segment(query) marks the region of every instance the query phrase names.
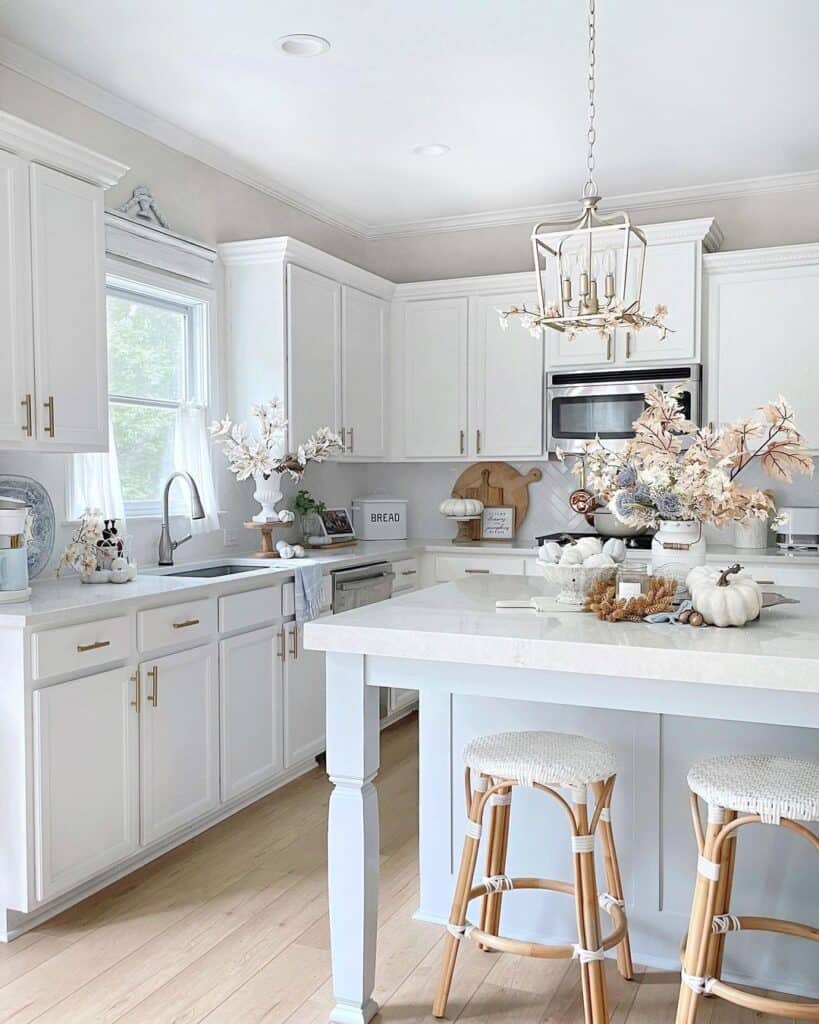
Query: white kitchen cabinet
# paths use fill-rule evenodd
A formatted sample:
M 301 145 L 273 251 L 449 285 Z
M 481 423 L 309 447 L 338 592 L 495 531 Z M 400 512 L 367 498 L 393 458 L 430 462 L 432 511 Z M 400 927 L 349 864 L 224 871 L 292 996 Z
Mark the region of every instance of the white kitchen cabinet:
M 229 638 L 220 642 L 220 727 L 221 799 L 227 801 L 274 778 L 284 767 L 283 742 L 282 672 L 284 649 L 284 629 L 265 628 Z
M 384 300 L 349 286 L 343 286 L 342 291 L 341 363 L 341 411 L 340 428 L 346 448 L 346 457 L 379 458 L 385 456 L 387 444 L 387 333 L 388 305 Z
M 819 351 L 814 341 L 819 334 L 819 309 L 804 300 L 819 288 L 819 245 L 811 244 L 720 254 L 705 258 L 706 318 L 706 420 L 718 425 L 750 415 L 754 409 L 783 394 L 797 411 L 797 423 L 813 452 L 819 451 L 819 407 L 816 401 L 816 382 L 819 377 Z
M 448 582 L 470 576 L 484 576 L 493 574 L 510 575 L 524 575 L 526 571 L 526 561 L 525 556 L 477 554 L 449 555 L 436 555 L 434 563 L 434 578 L 436 582 Z
M 284 628 L 284 647 L 286 663 L 284 676 L 285 752 L 285 764 L 288 768 L 315 756 L 325 749 L 326 724 L 325 719 L 325 657 L 323 652 L 305 650 L 303 644 L 303 627 L 289 621 Z
M 468 301 L 466 297 L 425 299 L 407 302 L 403 314 L 404 438 L 404 454 L 407 459 L 455 457 L 467 454 L 467 399 Z
M 337 427 L 341 419 L 339 404 L 341 287 L 336 281 L 291 263 L 287 268 L 287 310 L 289 419 L 292 445 L 301 443 L 318 428 L 324 426 Z
M 3 354 L 3 372 L 0 381 L 0 444 L 17 446 L 29 441 L 33 435 L 34 378 L 32 336 L 28 165 L 16 155 L 0 151 L 0 350 Z
M 34 807 L 36 896 L 39 901 L 49 900 L 135 853 L 139 843 L 139 718 L 135 677 L 131 669 L 122 668 L 39 689 L 33 693 L 33 723 Z
M 472 370 L 469 424 L 469 450 L 474 456 L 500 458 L 541 456 L 543 451 L 544 343 L 542 331 L 537 339 L 514 318 L 508 319 L 506 330 L 502 329 L 497 310 L 524 303 L 529 308 L 536 307 L 536 294 L 503 293 L 476 297 L 474 311 L 474 330 L 470 331 L 469 360 Z
M 217 807 L 219 802 L 219 710 L 217 645 L 213 643 L 146 662 L 140 666 L 143 702 L 140 743 L 142 828 L 142 844 L 151 843 L 173 832 Z

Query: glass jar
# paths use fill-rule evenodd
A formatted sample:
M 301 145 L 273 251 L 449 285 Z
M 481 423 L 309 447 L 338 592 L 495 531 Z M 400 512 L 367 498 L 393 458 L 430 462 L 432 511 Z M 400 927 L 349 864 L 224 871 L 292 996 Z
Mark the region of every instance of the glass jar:
M 627 599 L 640 596 L 646 592 L 649 575 L 647 563 L 624 563 L 618 568 L 617 579 L 617 599 L 623 598 Z

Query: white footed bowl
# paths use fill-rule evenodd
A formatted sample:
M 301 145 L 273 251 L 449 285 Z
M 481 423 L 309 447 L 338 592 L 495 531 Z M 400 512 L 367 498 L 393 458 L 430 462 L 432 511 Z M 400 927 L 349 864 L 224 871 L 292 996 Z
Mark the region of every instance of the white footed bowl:
M 580 565 L 562 565 L 548 562 L 538 559 L 537 564 L 540 571 L 547 581 L 560 587 L 560 591 L 556 598 L 557 603 L 575 606 L 584 606 L 588 594 L 589 588 L 600 579 L 613 580 L 617 571 L 617 566 L 587 567 Z

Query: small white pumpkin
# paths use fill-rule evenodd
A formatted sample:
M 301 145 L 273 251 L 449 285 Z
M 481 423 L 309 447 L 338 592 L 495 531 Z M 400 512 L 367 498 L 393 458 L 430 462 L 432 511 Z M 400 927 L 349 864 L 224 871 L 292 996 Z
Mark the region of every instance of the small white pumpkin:
M 295 558 L 304 558 L 306 555 L 305 548 L 301 545 L 297 544 L 292 546 L 293 552 Z
M 294 558 L 295 556 L 294 548 L 290 544 L 284 543 L 280 548 L 277 544 L 277 549 L 281 558 L 286 560 Z
M 583 556 L 576 544 L 571 544 L 564 547 L 561 554 L 560 560 L 558 564 L 565 565 L 581 565 L 583 562 Z
M 762 607 L 762 595 L 758 584 L 750 577 L 741 572 L 741 568 L 738 564 L 720 572 L 700 566 L 690 570 L 686 580 L 694 609 L 700 613 L 706 623 L 720 627 L 742 626 L 758 617 Z
M 615 562 L 619 563 L 624 561 L 626 556 L 626 549 L 625 542 L 619 538 L 609 538 L 602 547 L 603 553 L 608 554 Z
M 295 518 L 294 512 L 288 509 L 283 509 L 278 512 L 278 519 L 280 523 L 287 524 L 294 522 Z
M 540 546 L 539 552 L 539 556 L 542 561 L 557 564 L 560 560 L 562 553 L 561 545 L 553 541 L 547 541 Z
M 603 547 L 602 543 L 598 537 L 581 537 L 576 541 L 576 545 L 585 559 L 591 556 L 598 555 L 603 551 Z
M 479 515 L 483 510 L 483 503 L 476 499 L 450 498 L 444 500 L 439 507 L 439 511 L 445 516 L 461 518 L 468 516 Z
M 612 567 L 616 564 L 613 558 L 607 554 L 603 552 L 597 554 L 591 555 L 585 558 L 583 562 L 584 568 L 597 568 Z

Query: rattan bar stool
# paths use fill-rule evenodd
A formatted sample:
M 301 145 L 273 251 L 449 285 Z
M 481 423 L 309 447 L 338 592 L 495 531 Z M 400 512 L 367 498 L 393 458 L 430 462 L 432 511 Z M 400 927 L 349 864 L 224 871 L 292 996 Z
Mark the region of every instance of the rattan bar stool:
M 726 934 L 733 931 L 750 930 L 777 932 L 819 942 L 819 928 L 768 917 L 731 915 L 730 906 L 736 851 L 736 839 L 740 826 L 761 822 L 780 825 L 806 838 L 819 853 L 819 838 L 802 823 L 819 821 L 819 763 L 761 754 L 713 757 L 695 764 L 688 775 L 692 813 L 699 855 L 695 890 L 687 937 L 682 946 L 683 969 L 676 1024 L 695 1024 L 703 997 L 711 995 L 754 1011 L 790 1019 L 819 1021 L 819 1002 L 803 1003 L 752 994 L 720 980 Z M 707 826 L 704 832 L 699 807 L 700 798 L 708 805 Z
M 443 966 L 433 1006 L 434 1017 L 445 1015 L 460 942 L 468 937 L 485 949 L 545 959 L 576 958 L 580 964 L 586 1024 L 609 1024 L 603 960 L 606 951 L 616 947 L 618 967 L 624 978 L 631 979 L 633 974 L 621 880 L 610 819 L 610 806 L 615 779 L 616 764 L 613 752 L 602 743 L 580 736 L 548 732 L 517 732 L 478 737 L 464 749 L 468 814 L 465 841 L 444 946 Z M 567 813 L 574 865 L 574 882 L 528 877 L 510 877 L 505 874 L 513 788 L 528 786 L 550 795 Z M 524 889 L 549 890 L 574 896 L 578 942 L 552 946 L 499 935 L 501 903 L 505 893 Z M 488 804 L 491 809 L 487 842 L 486 876 L 480 885 L 473 885 L 482 832 L 484 811 Z M 595 876 L 595 838 L 599 831 L 608 891 L 599 896 Z M 479 927 L 466 919 L 469 901 L 482 897 Z M 611 916 L 614 931 L 601 938 L 599 912 L 601 908 Z M 591 814 L 587 801 L 590 788 L 595 802 Z M 568 799 L 557 792 L 558 788 L 570 789 Z

